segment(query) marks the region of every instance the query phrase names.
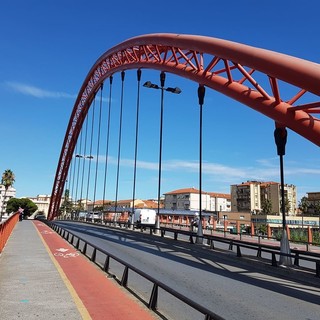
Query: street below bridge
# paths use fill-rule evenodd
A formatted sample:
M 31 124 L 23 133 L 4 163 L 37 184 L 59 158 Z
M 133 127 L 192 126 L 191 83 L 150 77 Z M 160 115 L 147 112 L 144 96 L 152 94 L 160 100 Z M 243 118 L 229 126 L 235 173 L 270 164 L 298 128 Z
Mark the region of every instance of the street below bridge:
M 209 251 L 206 245 L 192 244 L 186 241 L 175 241 L 167 238 L 122 228 L 107 228 L 102 226 L 62 221 L 54 222 L 74 234 L 116 256 L 158 280 L 225 319 L 289 319 L 319 319 L 320 307 L 320 280 L 316 276 L 305 279 L 298 274 L 291 273 L 285 268 L 274 268 L 256 263 L 252 260 L 248 260 L 236 257 L 235 253 L 217 248 Z M 202 319 L 201 315 L 195 311 L 165 292 L 159 291 L 158 306 L 158 311 L 168 319 Z M 152 285 L 136 274 L 130 272 L 128 283 L 129 290 L 148 302 Z M 115 261 L 111 261 L 109 272 L 116 277 L 121 279 L 124 267 Z M 97 254 L 97 262 L 103 264 L 104 256 Z

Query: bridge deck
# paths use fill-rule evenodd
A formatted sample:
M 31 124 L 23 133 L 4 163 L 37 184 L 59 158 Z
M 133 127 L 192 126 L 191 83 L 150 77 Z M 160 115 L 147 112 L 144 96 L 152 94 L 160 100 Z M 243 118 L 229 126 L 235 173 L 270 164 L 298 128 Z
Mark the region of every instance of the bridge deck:
M 48 320 L 55 319 L 137 319 L 141 320 L 148 319 L 156 319 L 156 316 L 132 296 L 106 276 L 102 271 L 87 259 L 81 255 L 65 241 L 42 222 L 26 220 L 18 223 L 13 231 L 5 248 L 0 257 L 0 275 L 1 319 L 44 319 Z

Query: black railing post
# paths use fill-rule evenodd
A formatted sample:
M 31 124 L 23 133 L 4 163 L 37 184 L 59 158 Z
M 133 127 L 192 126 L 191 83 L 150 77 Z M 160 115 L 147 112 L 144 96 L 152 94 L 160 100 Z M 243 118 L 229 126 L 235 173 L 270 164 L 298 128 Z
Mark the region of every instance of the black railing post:
M 241 257 L 242 256 L 241 251 L 240 245 L 237 245 L 237 257 Z
M 103 268 L 104 271 L 107 272 L 109 271 L 110 260 L 110 256 L 108 255 L 107 254 L 106 258 Z
M 151 295 L 150 300 L 148 306 L 149 309 L 156 310 L 157 306 L 158 292 L 158 285 L 156 284 L 154 284 Z
M 128 277 L 128 273 L 129 269 L 127 265 L 124 270 L 123 275 L 121 281 L 121 285 L 124 287 L 128 286 L 127 285 Z

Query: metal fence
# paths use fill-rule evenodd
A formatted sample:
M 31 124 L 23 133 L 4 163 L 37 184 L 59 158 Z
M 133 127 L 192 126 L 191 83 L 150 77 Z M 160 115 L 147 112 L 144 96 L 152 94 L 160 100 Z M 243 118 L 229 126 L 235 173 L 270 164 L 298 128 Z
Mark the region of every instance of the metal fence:
M 138 269 L 132 265 L 110 253 L 106 250 L 98 247 L 94 244 L 82 238 L 54 223 L 48 221 L 47 224 L 55 231 L 89 259 L 98 266 L 105 272 L 109 274 L 109 270 L 110 260 L 112 259 L 124 266 L 124 270 L 121 279 L 117 279 L 120 285 L 128 289 L 129 272 L 134 272 L 152 283 L 153 287 L 148 301 L 146 301 L 148 308 L 154 311 L 157 311 L 158 293 L 159 288 L 160 288 L 194 309 L 203 314 L 205 320 L 223 320 L 223 318 L 211 311 L 171 288 L 165 284 Z M 104 255 L 104 263 L 101 265 L 96 261 L 97 253 Z

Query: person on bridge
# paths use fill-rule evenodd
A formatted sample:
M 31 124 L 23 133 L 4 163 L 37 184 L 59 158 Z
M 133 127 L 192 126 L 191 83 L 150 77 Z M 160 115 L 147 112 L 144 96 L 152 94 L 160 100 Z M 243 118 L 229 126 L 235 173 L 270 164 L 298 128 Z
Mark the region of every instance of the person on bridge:
M 196 211 L 195 216 L 191 222 L 191 232 L 196 231 L 197 226 L 198 228 L 199 220 L 199 215 Z

